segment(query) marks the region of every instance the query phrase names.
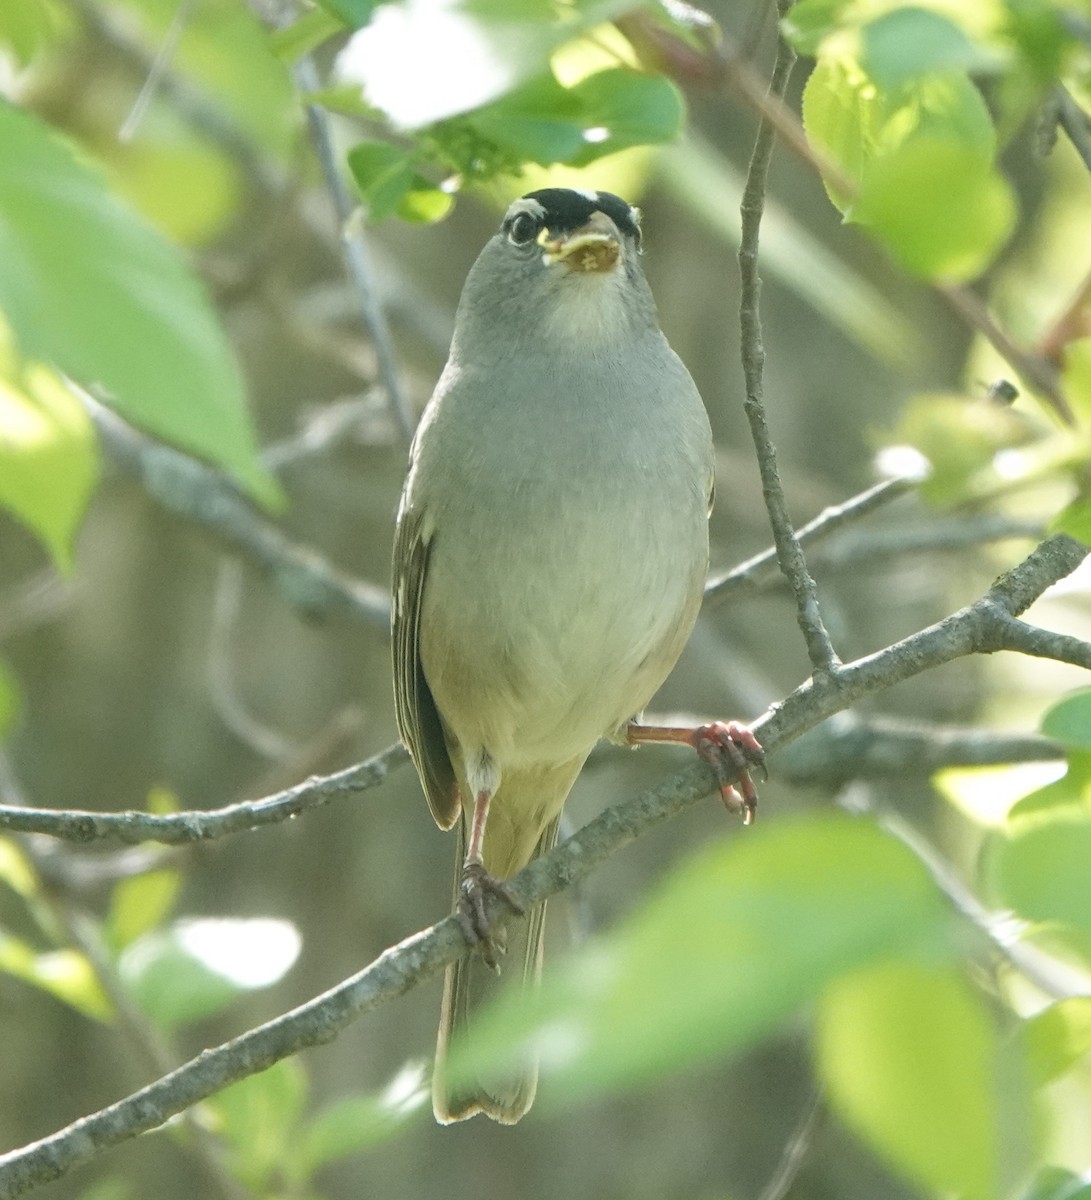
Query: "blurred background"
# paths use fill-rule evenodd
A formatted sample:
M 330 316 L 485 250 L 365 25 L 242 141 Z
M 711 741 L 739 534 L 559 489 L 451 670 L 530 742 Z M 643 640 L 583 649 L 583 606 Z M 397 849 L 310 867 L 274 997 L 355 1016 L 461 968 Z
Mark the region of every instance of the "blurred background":
M 280 526 L 347 574 L 384 588 L 408 442 L 386 400 L 344 263 L 338 217 L 316 164 L 291 72 L 267 51 L 259 16 L 231 0 L 188 3 L 163 79 L 127 141 L 118 137 L 173 27 L 174 0 L 60 0 L 49 7 L 49 32 L 28 64 L 8 66 L 22 103 L 95 151 L 123 196 L 191 252 L 240 357 L 258 438 L 290 501 Z M 20 717 L 6 745 L 5 800 L 58 809 L 216 808 L 358 762 L 395 741 L 388 640 L 380 624 L 296 607 L 272 581 L 197 521 L 171 513 L 107 453 L 69 575 L 59 575 L 24 528 L 0 514 L 0 642 L 20 694 Z M 100 1021 L 33 984 L 0 972 L 0 1144 L 20 1146 L 126 1094 L 158 1074 L 153 1048 L 179 1062 L 327 989 L 449 909 L 454 843 L 434 826 L 411 768 L 400 768 L 380 788 L 281 825 L 191 848 L 82 848 L 30 840 L 22 848 L 49 885 L 37 899 L 62 946 L 115 909 L 117 880 L 152 864 L 164 871 L 170 918 L 273 918 L 271 984 L 234 993 L 232 1003 L 137 1036 L 141 1018 Z M 792 512 L 800 523 L 874 482 L 879 449 L 899 443 L 912 396 L 954 390 L 976 404 L 999 370 L 940 299 L 844 226 L 811 169 L 779 150 L 772 171 L 763 294 L 767 411 Z M 580 1198 L 761 1197 L 814 1097 L 807 1037 L 801 1024 L 746 1055 L 568 1113 L 544 1107 L 512 1130 L 480 1121 L 440 1130 L 425 1106 L 412 1109 L 398 1135 L 324 1167 L 310 1191 L 268 1185 L 267 1195 Z M 771 543 L 743 408 L 738 339 L 737 203 L 757 119 L 724 95 L 694 92 L 684 139 L 663 149 L 635 149 L 603 161 L 580 178 L 641 205 L 647 268 L 666 334 L 698 382 L 718 446 L 717 506 L 712 518 L 712 569 L 727 569 Z M 844 659 L 875 650 L 974 599 L 997 572 L 1025 555 L 1053 500 L 1031 488 L 1004 512 L 994 535 L 944 539 L 941 518 L 908 495 L 832 542 L 815 563 L 827 622 Z M 441 223 L 413 226 L 391 218 L 362 232 L 408 407 L 419 414 L 442 367 L 461 281 L 510 198 L 547 180 L 541 172 L 462 195 Z M 752 719 L 810 674 L 788 594 L 773 582 L 755 594 L 704 614 L 688 649 L 654 705 L 657 712 Z M 1003 163 L 1024 207 L 1021 224 L 995 275 L 1017 333 L 1028 334 L 1077 284 L 1071 244 L 1054 235 L 1080 203 L 1080 173 L 1066 145 L 1042 159 L 1030 128 L 1012 138 Z M 303 1053 L 284 1077 L 290 1104 L 312 1111 L 358 1093 L 377 1094 L 432 1053 L 441 989 L 437 979 L 360 1020 L 330 1045 Z M 1032 729 L 1046 701 L 1080 680 L 1074 667 L 966 660 L 897 688 L 864 706 L 874 714 Z M 627 849 L 551 909 L 551 955 L 622 917 L 672 864 L 707 842 L 742 835 L 712 800 Z M 172 1129 L 125 1144 L 38 1193 L 44 1197 L 217 1197 L 236 1189 L 191 1150 L 192 1133 Z M 819 1116 L 792 1196 L 807 1200 L 909 1196 L 832 1117 Z M 573 827 L 678 769 L 681 751 L 598 752 L 578 783 L 566 811 Z M 925 782 L 907 775 L 870 788 L 869 802 L 904 814 L 958 862 L 973 862 L 980 831 Z M 772 61 L 774 22 L 766 7 L 722 3 L 709 10 L 763 73 Z M 760 819 L 832 802 L 834 789 L 791 783 L 773 762 Z M 0 927 L 40 945 L 24 904 L 12 889 L 0 889 Z M 1088 623 L 1087 593 L 1076 585 L 1051 603 L 1069 630 Z M 796 111 L 808 67 L 799 65 L 788 98 Z M 1038 295 L 1019 287 L 1033 263 Z M 327 46 L 316 57 L 320 77 L 331 68 Z

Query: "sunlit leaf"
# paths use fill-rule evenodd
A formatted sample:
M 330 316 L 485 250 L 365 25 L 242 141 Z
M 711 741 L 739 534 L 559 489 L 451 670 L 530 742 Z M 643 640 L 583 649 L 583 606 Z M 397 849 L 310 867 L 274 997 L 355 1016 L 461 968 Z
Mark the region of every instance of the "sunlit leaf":
M 1009 184 L 995 171 L 989 158 L 945 139 L 920 136 L 877 158 L 867 170 L 851 212 L 852 220 L 868 228 L 901 266 L 914 275 L 933 280 L 960 281 L 974 278 L 986 268 L 1011 234 L 1017 214 L 1015 199 Z
M 1026 817 L 1034 817 L 1054 809 L 1054 815 L 1058 815 L 1064 810 L 1072 810 L 1077 817 L 1084 808 L 1091 815 L 1091 754 L 1071 751 L 1066 755 L 1067 769 L 1061 777 L 1025 795 L 1010 809 L 1009 818 L 1013 824 Z
M 116 199 L 70 146 L 27 114 L 0 103 L 0 259 L 0 309 L 6 313 L 23 356 L 48 362 L 83 384 L 101 389 L 115 408 L 135 424 L 225 467 L 262 500 L 275 501 L 280 492 L 259 462 L 243 396 L 242 381 L 227 340 L 201 289 L 175 250 Z
M 1091 337 L 1085 337 L 1068 342 L 1064 349 L 1062 379 L 1063 391 L 1073 410 L 1084 423 L 1091 422 Z
M 94 969 L 83 954 L 71 949 L 38 951 L 28 944 L 0 930 L 0 970 L 44 991 L 63 1003 L 94 1019 L 107 1020 L 113 1015 L 113 1007 L 98 981 Z
M 732 1053 L 765 1035 L 839 973 L 875 959 L 944 943 L 947 918 L 926 872 L 910 852 L 867 822 L 826 815 L 769 827 L 709 849 L 678 869 L 613 937 L 598 940 L 570 960 L 551 969 L 538 996 L 525 1005 L 511 992 L 486 1013 L 448 1065 L 451 1077 L 510 1068 L 523 1054 L 537 1050 L 548 1085 L 542 1089 L 542 1104 L 633 1084 Z
M 378 6 L 369 24 L 354 35 L 338 58 L 338 76 L 364 88 L 367 100 L 385 112 L 396 126 L 412 130 L 486 105 L 530 78 L 544 73 L 551 50 L 627 7 L 621 0 L 578 0 L 559 11 L 543 0 L 529 0 L 518 6 L 474 0 L 403 0 Z
M 0 4 L 0 48 L 5 46 L 9 48 L 16 62 L 26 67 L 51 41 L 54 31 L 54 24 L 48 5 L 42 0 L 18 0 L 18 2 Z
M 931 1192 L 956 1195 L 965 1200 L 993 1200 L 1000 1194 L 1001 1118 L 997 1094 L 1000 1077 L 1000 1046 L 987 1011 L 958 975 L 952 971 L 899 962 L 872 967 L 836 981 L 825 996 L 819 1010 L 817 1044 L 819 1070 L 834 1110 L 892 1165 Z
M 72 569 L 73 539 L 98 478 L 99 464 L 95 433 L 86 409 L 54 371 L 37 363 L 26 363 L 5 377 L 0 368 L 0 504 L 40 538 L 62 571 Z M 0 240 L 4 214 L 0 213 Z
M 1045 1086 L 1091 1056 L 1091 997 L 1081 996 L 1067 999 L 1051 1005 L 1027 1021 L 1025 1032 L 1029 1061 L 1035 1085 Z
M 107 928 L 111 945 L 121 948 L 154 929 L 164 921 L 172 909 L 183 882 L 181 873 L 175 869 L 165 868 L 146 872 L 118 882 L 112 890 Z
M 39 893 L 39 882 L 36 872 L 22 849 L 15 840 L 9 837 L 0 837 L 0 880 L 23 898 L 30 899 Z

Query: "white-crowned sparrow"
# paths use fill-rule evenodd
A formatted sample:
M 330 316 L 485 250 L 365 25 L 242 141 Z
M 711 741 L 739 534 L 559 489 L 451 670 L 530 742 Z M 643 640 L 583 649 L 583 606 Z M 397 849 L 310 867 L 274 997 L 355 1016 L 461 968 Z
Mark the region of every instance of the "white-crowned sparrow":
M 519 1075 L 456 1085 L 444 1075 L 447 1047 L 486 992 L 503 938 L 488 930 L 482 896 L 554 844 L 564 800 L 597 740 L 689 742 L 718 768 L 725 802 L 750 816 L 755 796 L 744 766 L 760 759 L 760 748 L 746 729 L 729 723 L 677 730 L 637 725 L 634 720 L 670 672 L 690 633 L 701 604 L 708 559 L 707 519 L 713 496 L 713 445 L 706 412 L 690 376 L 665 339 L 641 267 L 639 213 L 609 192 L 545 188 L 516 200 L 471 269 L 460 300 L 449 359 L 416 434 L 398 518 L 394 552 L 394 667 L 397 719 L 438 825 L 460 828 L 456 905 L 465 929 L 482 947 L 447 971 L 433 1091 L 435 1117 L 444 1124 L 482 1112 L 505 1124 L 517 1121 L 532 1104 L 538 1071 L 531 1064 Z M 530 982 L 540 975 L 543 907 L 512 928 L 507 952 Z M 724 779 L 741 769 L 740 795 Z

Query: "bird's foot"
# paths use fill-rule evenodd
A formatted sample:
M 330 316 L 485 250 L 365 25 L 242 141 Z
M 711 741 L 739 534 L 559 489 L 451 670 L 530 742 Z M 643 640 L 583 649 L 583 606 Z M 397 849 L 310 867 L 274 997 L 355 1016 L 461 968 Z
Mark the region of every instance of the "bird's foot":
M 742 813 L 744 824 L 751 824 L 756 813 L 757 795 L 750 772 L 757 767 L 767 779 L 764 750 L 756 737 L 747 726 L 737 722 L 717 722 L 690 728 L 647 726 L 632 722 L 627 728 L 627 741 L 633 745 L 644 743 L 682 743 L 690 745 L 713 769 L 723 804 L 731 813 Z
M 744 824 L 750 825 L 755 818 L 757 805 L 757 792 L 751 777 L 751 769 L 758 768 L 764 780 L 768 778 L 764 751 L 760 743 L 748 727 L 737 722 L 721 722 L 717 721 L 695 728 L 692 732 L 692 745 L 700 757 L 713 768 L 722 802 L 728 811 L 742 814 Z
M 522 915 L 525 910 L 505 881 L 496 879 L 486 871 L 482 863 L 474 860 L 467 860 L 462 869 L 456 913 L 460 926 L 468 942 L 477 946 L 484 962 L 492 969 L 498 971 L 500 961 L 506 949 L 506 932 L 502 927 L 494 929 L 489 920 L 486 905 L 488 895 L 499 897 L 515 914 Z

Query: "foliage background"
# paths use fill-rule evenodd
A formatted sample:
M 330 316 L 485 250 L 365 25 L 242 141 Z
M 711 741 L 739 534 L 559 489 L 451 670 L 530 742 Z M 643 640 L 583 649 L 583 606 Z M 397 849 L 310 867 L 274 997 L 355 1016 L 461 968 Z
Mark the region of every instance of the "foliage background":
M 351 575 L 384 585 L 407 443 L 377 384 L 377 364 L 344 273 L 337 222 L 306 136 L 298 86 L 254 13 L 232 0 L 197 0 L 189 9 L 163 85 L 128 142 L 117 139 L 176 9 L 168 0 L 29 3 L 0 30 L 14 48 L 6 88 L 106 167 L 113 189 L 186 251 L 210 291 L 243 370 L 252 419 L 289 502 L 276 519 Z M 381 789 L 280 826 L 183 851 L 109 851 L 6 841 L 0 920 L 6 954 L 0 979 L 0 1143 L 18 1146 L 118 1098 L 157 1074 L 148 1046 L 179 1061 L 323 990 L 448 909 L 452 848 L 431 821 L 411 771 L 400 770 Z M 381 630 L 341 618 L 307 619 L 256 571 L 191 521 L 168 512 L 107 458 L 79 529 L 71 572 L 57 572 L 25 526 L 0 513 L 0 639 L 18 715 L 9 723 L 5 799 L 60 808 L 214 807 L 274 790 L 373 754 L 395 740 L 387 646 Z M 439 985 L 418 988 L 198 1119 L 223 1141 L 213 1175 L 178 1130 L 140 1138 L 40 1192 L 52 1197 L 210 1196 L 244 1185 L 257 1195 L 760 1197 L 810 1106 L 815 1077 L 812 1006 L 742 1053 L 577 1105 L 554 1103 L 510 1131 L 482 1121 L 439 1130 L 407 1079 L 404 1122 L 383 1122 L 367 1100 L 327 1122 L 347 1152 L 309 1175 L 303 1130 L 314 1114 L 351 1097 L 375 1095 L 432 1049 Z M 983 384 L 1001 371 L 939 297 L 846 226 L 810 166 L 779 152 L 773 166 L 763 299 L 769 412 L 791 508 L 800 522 L 872 482 L 877 447 L 913 440 L 931 450 L 968 443 L 964 421 L 937 425 L 921 393 L 962 391 L 961 412 L 981 412 Z M 745 104 L 694 91 L 684 142 L 607 159 L 587 179 L 639 202 L 645 213 L 648 270 L 665 329 L 705 397 L 720 448 L 712 566 L 729 567 L 770 542 L 741 401 L 734 212 L 757 120 Z M 389 318 L 399 373 L 412 411 L 419 413 L 442 364 L 461 281 L 507 199 L 539 182 L 534 175 L 471 187 L 438 225 L 380 221 L 366 231 L 372 274 Z M 1064 138 L 1044 157 L 1029 118 L 1007 132 L 1001 163 L 1022 207 L 1018 228 L 987 279 L 1011 332 L 1029 341 L 1045 328 L 1091 266 L 1086 172 Z M 921 553 L 868 555 L 818 572 L 827 621 L 846 659 L 875 649 L 965 604 L 1031 546 L 1026 537 L 946 547 L 934 536 Z M 786 592 L 775 590 L 706 615 L 656 708 L 752 717 L 810 673 Z M 913 771 L 840 787 L 790 786 L 774 766 L 760 820 L 773 824 L 848 798 L 904 820 L 972 880 L 1004 806 L 1040 778 L 940 788 Z M 1076 667 L 1008 659 L 960 661 L 867 702 L 864 713 L 1028 730 L 1057 696 L 1087 679 Z M 276 917 L 299 931 L 300 957 L 269 986 L 185 999 L 194 965 L 165 966 L 158 981 L 120 951 L 179 917 Z M 745 836 L 710 802 L 636 844 L 551 908 L 555 956 L 631 913 L 654 884 L 698 847 Z M 945 476 L 956 515 L 1043 524 L 1073 499 L 1079 454 L 1050 441 L 1049 419 L 1024 401 L 1045 464 L 981 500 L 971 493 L 1008 443 L 987 417 L 986 450 Z M 812 1129 L 792 1196 L 819 1199 L 924 1195 L 825 1109 Z M 676 754 L 598 755 L 569 802 L 573 825 L 675 770 Z M 1041 1161 L 1087 1171 L 1087 1065 L 1062 1079 Z M 139 1011 L 108 1019 L 82 955 L 98 943 L 125 991 L 142 1001 L 155 1028 L 141 1043 Z M 765 8 L 719 4 L 711 13 L 765 71 L 774 28 Z M 914 497 L 873 518 L 866 530 L 896 539 L 944 520 Z M 1088 636 L 1087 584 L 1075 582 L 1043 606 L 1040 621 Z M 352 418 L 315 452 L 296 439 L 332 413 Z M 40 957 L 19 979 L 14 940 Z M 126 897 L 117 876 L 155 866 Z M 1060 956 L 1073 972 L 1087 964 L 1062 937 Z M 798 112 L 807 70 L 798 71 L 788 102 Z M 967 954 L 970 976 L 990 958 Z

